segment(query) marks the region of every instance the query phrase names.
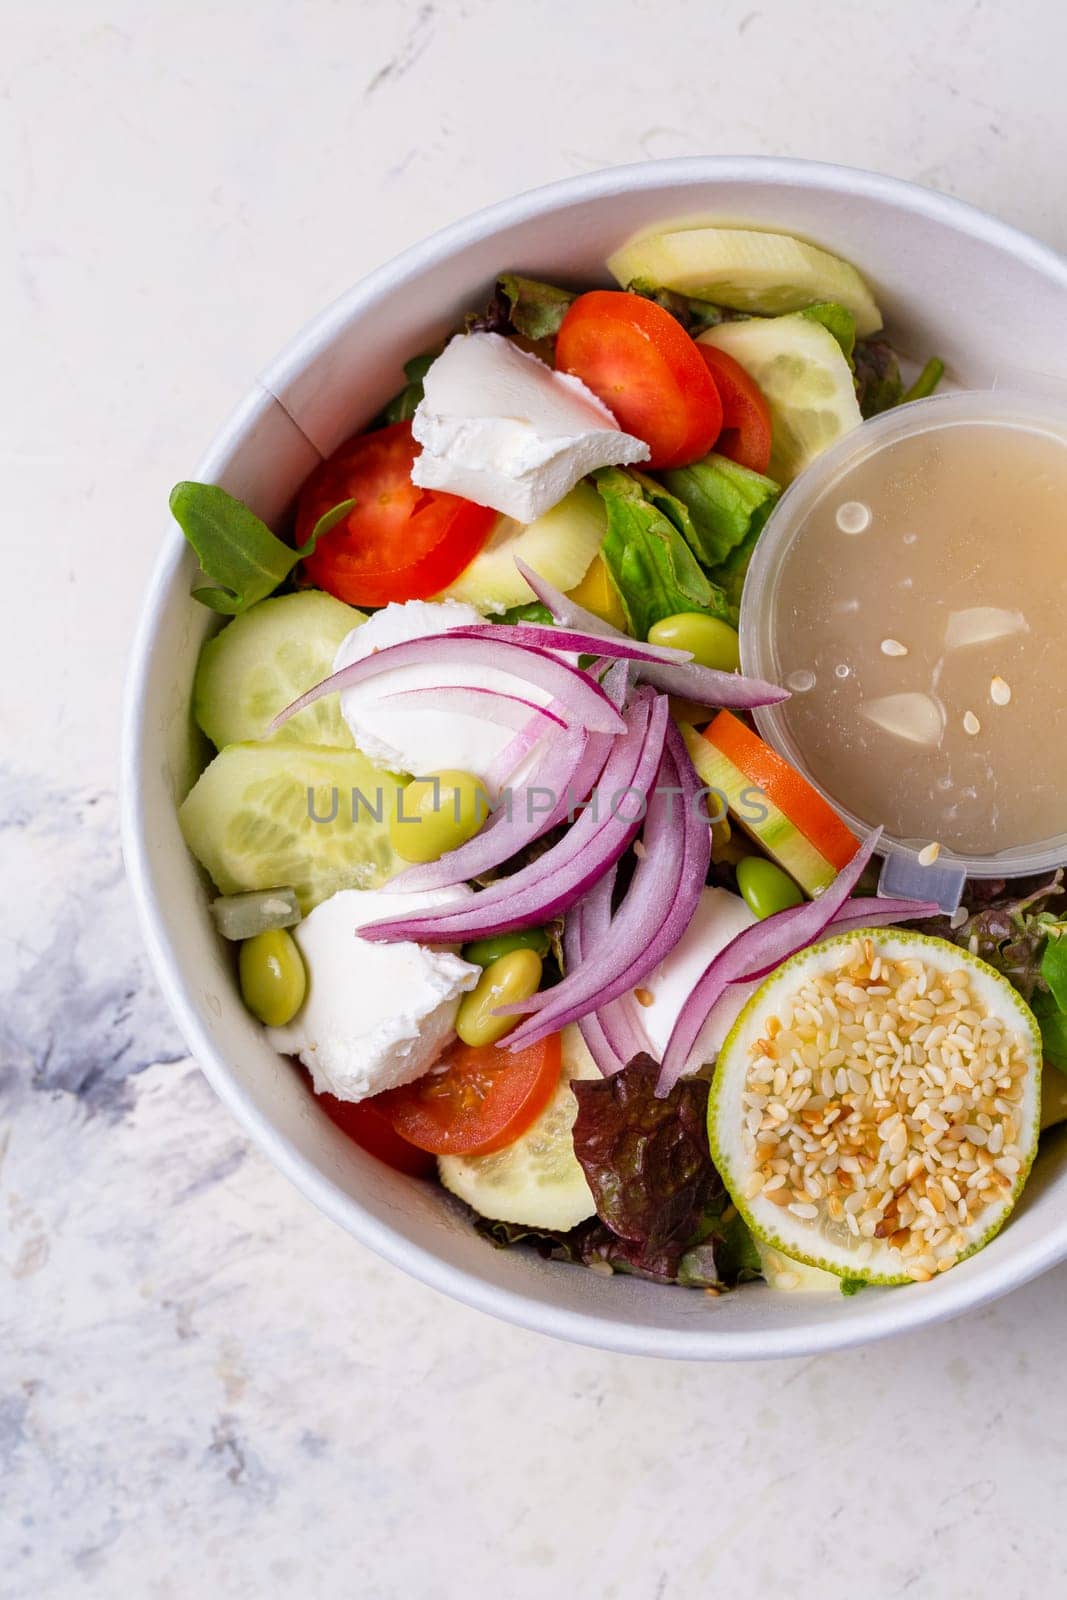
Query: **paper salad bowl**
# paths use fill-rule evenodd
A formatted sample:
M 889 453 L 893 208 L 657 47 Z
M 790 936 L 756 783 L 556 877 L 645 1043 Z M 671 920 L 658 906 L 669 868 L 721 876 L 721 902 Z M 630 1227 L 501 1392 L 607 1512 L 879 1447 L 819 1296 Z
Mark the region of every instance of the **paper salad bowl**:
M 779 1293 L 757 1284 L 719 1298 L 543 1261 L 530 1251 L 496 1251 L 472 1229 L 441 1190 L 394 1173 L 345 1139 L 318 1107 L 303 1074 L 275 1054 L 240 1000 L 230 958 L 209 921 L 205 884 L 179 833 L 175 808 L 195 777 L 202 752 L 189 710 L 196 653 L 216 619 L 190 597 L 195 561 L 172 523 L 150 588 L 130 665 L 124 729 L 124 843 L 129 874 L 154 968 L 186 1041 L 229 1111 L 306 1196 L 365 1245 L 429 1285 L 477 1308 L 543 1333 L 616 1351 L 688 1359 L 745 1359 L 788 1356 L 846 1347 L 946 1318 L 995 1298 L 1067 1257 L 1067 1159 L 1045 1151 L 1013 1220 L 985 1250 L 930 1284 L 856 1295 Z M 580 284 L 604 281 L 605 255 L 639 227 L 689 217 L 794 231 L 855 262 L 874 287 L 896 344 L 906 354 L 941 353 L 955 381 L 975 388 L 1036 377 L 1059 385 L 1067 377 L 1067 313 L 1067 262 L 1030 238 L 956 201 L 896 180 L 833 166 L 785 160 L 728 157 L 650 163 L 580 176 L 492 206 L 417 245 L 361 282 L 303 331 L 261 377 L 190 476 L 219 482 L 270 521 L 281 516 L 313 465 L 371 417 L 398 384 L 402 362 L 443 336 L 467 308 L 482 304 L 497 273 L 507 269 Z

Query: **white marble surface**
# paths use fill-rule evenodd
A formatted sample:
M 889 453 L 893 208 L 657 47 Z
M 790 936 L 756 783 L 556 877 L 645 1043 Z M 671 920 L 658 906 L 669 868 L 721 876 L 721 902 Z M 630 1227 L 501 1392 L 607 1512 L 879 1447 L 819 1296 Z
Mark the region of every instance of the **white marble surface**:
M 165 499 L 255 371 L 303 320 L 364 271 L 434 226 L 510 191 L 606 163 L 709 151 L 801 154 L 884 169 L 971 199 L 1064 248 L 1067 16 L 1059 2 L 620 0 L 431 3 L 406 0 L 196 0 L 150 7 L 132 0 L 41 0 L 0 6 L 0 132 L 4 610 L 0 638 L 0 875 L 7 907 L 0 933 L 0 1472 L 0 1596 L 53 1596 L 533 1597 L 581 1593 L 625 1600 L 713 1593 L 1028 1597 L 1064 1583 L 1065 1268 L 976 1317 L 892 1345 L 806 1362 L 724 1369 L 662 1365 L 557 1346 L 447 1303 L 377 1261 L 311 1210 L 243 1139 L 185 1056 L 147 974 L 123 889 L 114 829 L 117 707 L 126 645 L 164 521 Z

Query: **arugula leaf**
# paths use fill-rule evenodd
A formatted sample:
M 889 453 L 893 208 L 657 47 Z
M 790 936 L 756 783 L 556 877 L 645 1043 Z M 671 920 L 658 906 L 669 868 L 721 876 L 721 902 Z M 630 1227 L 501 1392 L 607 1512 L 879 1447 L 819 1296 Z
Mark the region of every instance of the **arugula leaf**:
M 193 597 L 222 615 L 237 615 L 270 594 L 286 579 L 298 561 L 311 555 L 319 538 L 329 532 L 356 504 L 352 499 L 330 509 L 318 521 L 306 543 L 296 549 L 282 542 L 248 506 L 217 485 L 184 480 L 175 486 L 170 495 L 170 510 L 198 556 L 203 572 L 217 587 L 193 589 Z
M 485 314 L 468 316 L 467 325 L 470 330 L 495 332 L 504 335 L 519 335 L 535 341 L 554 338 L 571 304 L 577 297 L 576 292 L 561 289 L 556 286 L 513 274 L 505 274 L 497 279 L 493 296 Z
M 1046 942 L 1040 968 L 1040 975 L 1060 1010 L 1067 1015 L 1067 940 L 1061 927 L 1054 932 L 1050 929 Z
M 687 467 L 665 471 L 662 476 L 667 488 L 684 503 L 688 510 L 692 535 L 689 539 L 692 550 L 707 570 L 725 563 L 738 548 L 754 542 L 770 514 L 781 492 L 777 482 L 714 452 L 702 460 Z
M 866 419 L 902 403 L 904 391 L 897 356 L 890 345 L 882 339 L 861 340 L 856 341 L 854 352 L 854 368 L 857 397 L 862 416 Z
M 683 612 L 699 612 L 730 620 L 730 608 L 722 592 L 707 580 L 686 539 L 695 535 L 687 507 L 662 486 L 643 475 L 606 467 L 595 474 L 595 482 L 608 511 L 608 529 L 600 552 L 622 601 L 630 633 L 642 640 L 656 621 Z
M 394 395 L 381 412 L 376 422 L 376 426 L 386 426 L 411 419 L 424 395 L 424 378 L 437 356 L 432 353 L 425 353 L 411 359 L 404 364 L 404 372 L 408 381 L 405 386 Z
M 730 314 L 711 302 L 693 298 L 672 290 L 655 285 L 651 280 L 635 279 L 626 285 L 627 292 L 649 299 L 670 313 L 694 337 L 704 330 L 719 324 Z
M 944 362 L 940 358 L 932 357 L 925 364 L 921 372 L 903 396 L 904 403 L 928 397 L 934 393 L 940 382 L 945 370 Z
M 513 606 L 492 620 L 505 624 L 534 623 L 540 625 L 554 625 L 555 620 L 548 608 L 537 600 Z

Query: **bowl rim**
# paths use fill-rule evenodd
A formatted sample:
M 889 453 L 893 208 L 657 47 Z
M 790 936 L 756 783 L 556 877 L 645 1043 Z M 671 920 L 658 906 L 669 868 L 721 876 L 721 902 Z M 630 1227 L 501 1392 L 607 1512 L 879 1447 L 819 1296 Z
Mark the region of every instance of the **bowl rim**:
M 157 981 L 192 1056 L 228 1110 L 280 1171 L 325 1214 L 375 1253 L 420 1281 L 465 1305 L 535 1332 L 614 1353 L 689 1360 L 757 1360 L 829 1353 L 947 1320 L 1021 1286 L 1067 1257 L 1067 1219 L 1007 1260 L 992 1281 L 943 1278 L 905 1294 L 874 1296 L 866 1308 L 853 1302 L 847 1319 L 805 1320 L 801 1295 L 794 1325 L 746 1332 L 701 1328 L 664 1328 L 624 1323 L 596 1312 L 567 1309 L 488 1282 L 446 1261 L 372 1216 L 296 1150 L 243 1090 L 204 1023 L 185 979 L 153 879 L 141 780 L 150 712 L 146 693 L 147 667 L 156 633 L 185 557 L 185 540 L 171 522 L 152 572 L 128 658 L 122 712 L 120 787 L 122 848 L 137 917 Z M 961 200 L 885 175 L 831 163 L 755 155 L 692 157 L 616 166 L 564 178 L 485 206 L 413 244 L 357 282 L 296 333 L 231 414 L 196 467 L 196 477 L 210 482 L 222 470 L 250 426 L 278 403 L 270 387 L 276 373 L 298 372 L 342 327 L 407 278 L 491 234 L 578 201 L 603 200 L 620 193 L 712 182 L 814 188 L 897 206 L 1009 252 L 1067 288 L 1067 259 L 1033 237 Z

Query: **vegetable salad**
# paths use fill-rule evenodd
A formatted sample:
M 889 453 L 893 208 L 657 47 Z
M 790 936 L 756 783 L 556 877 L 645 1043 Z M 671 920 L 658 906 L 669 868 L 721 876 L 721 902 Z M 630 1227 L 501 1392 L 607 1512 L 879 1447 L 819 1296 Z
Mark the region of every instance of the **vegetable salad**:
M 932 393 L 943 371 L 933 358 L 908 388 L 870 288 L 852 265 L 787 235 L 695 226 L 624 242 L 607 265 L 618 286 L 584 291 L 509 274 L 440 348 L 412 353 L 396 395 L 301 486 L 292 522 L 274 531 L 218 485 L 179 483 L 170 505 L 204 572 L 193 595 L 227 620 L 201 651 L 192 710 L 216 752 L 179 809 L 184 838 L 214 885 L 213 913 L 246 1004 L 346 1136 L 414 1181 L 439 1183 L 491 1244 L 717 1293 L 760 1279 L 779 1291 L 925 1281 L 982 1245 L 1010 1214 L 1037 1147 L 1042 1072 L 1067 1071 L 1067 926 L 1063 882 L 974 884 L 951 920 L 931 901 L 875 898 L 869 880 L 877 833 L 861 843 L 830 804 L 755 732 L 750 713 L 789 691 L 742 675 L 737 627 L 748 562 L 784 488 L 832 442 L 880 411 Z

